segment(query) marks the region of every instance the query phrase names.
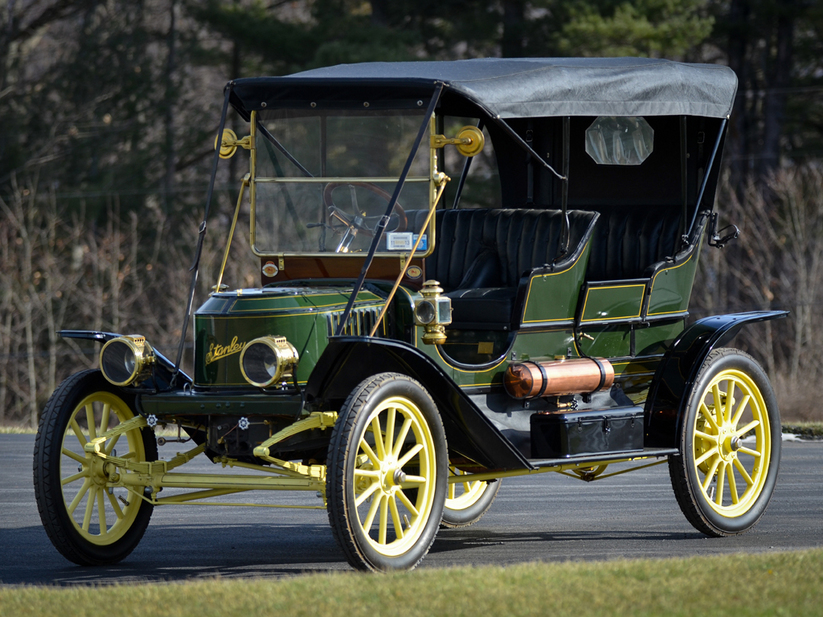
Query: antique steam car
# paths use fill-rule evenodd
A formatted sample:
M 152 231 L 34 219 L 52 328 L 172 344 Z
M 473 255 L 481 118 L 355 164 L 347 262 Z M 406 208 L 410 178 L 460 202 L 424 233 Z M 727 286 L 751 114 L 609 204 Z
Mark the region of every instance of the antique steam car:
M 125 558 L 140 541 L 155 506 L 182 505 L 257 490 L 308 490 L 322 500 L 338 543 L 354 568 L 377 570 L 413 568 L 427 553 L 439 528 L 471 525 L 487 511 L 505 477 L 556 471 L 588 481 L 605 477 L 608 464 L 625 463 L 632 469 L 667 462 L 675 495 L 689 523 L 710 537 L 743 533 L 760 519 L 773 492 L 779 464 L 781 430 L 777 403 L 766 374 L 748 354 L 725 346 L 744 325 L 785 316 L 776 311 L 720 315 L 689 323 L 689 301 L 702 243 L 720 247 L 738 235 L 733 225 L 720 231 L 713 206 L 723 142 L 738 80 L 729 68 L 649 59 L 480 59 L 449 62 L 377 63 L 336 66 L 280 77 L 237 79 L 226 86 L 209 195 L 220 159 L 248 151 L 249 171 L 243 180 L 233 221 L 249 202 L 251 247 L 259 267 L 260 287 L 230 290 L 223 282 L 234 223 L 213 291 L 193 314 L 194 367 L 191 376 L 180 369 L 195 291 L 196 266 L 177 359 L 164 355 L 141 335 L 72 330 L 61 335 L 101 342 L 100 369 L 75 373 L 55 390 L 41 417 L 34 458 L 35 491 L 43 524 L 58 551 L 76 564 L 109 564 Z M 168 460 L 159 460 L 154 428 L 176 426 L 190 436 L 191 448 Z M 188 473 L 180 468 L 197 456 L 217 463 L 215 474 Z M 224 127 L 230 107 L 249 125 L 242 139 Z M 195 254 L 199 262 L 209 204 Z

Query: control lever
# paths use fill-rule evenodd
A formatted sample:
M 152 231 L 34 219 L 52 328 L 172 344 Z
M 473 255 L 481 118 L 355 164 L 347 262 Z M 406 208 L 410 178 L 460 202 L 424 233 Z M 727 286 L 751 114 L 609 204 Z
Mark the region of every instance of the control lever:
M 708 241 L 709 245 L 721 249 L 729 242 L 739 237 L 740 229 L 735 225 L 729 225 L 718 231 L 716 229 L 718 216 L 717 212 L 710 215 L 709 228 L 709 237 Z

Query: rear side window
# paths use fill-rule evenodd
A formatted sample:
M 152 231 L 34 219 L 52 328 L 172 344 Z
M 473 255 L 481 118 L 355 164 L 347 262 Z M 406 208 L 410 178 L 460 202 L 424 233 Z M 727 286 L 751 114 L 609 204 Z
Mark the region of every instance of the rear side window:
M 585 132 L 585 152 L 599 165 L 641 165 L 653 151 L 654 141 L 654 131 L 643 117 L 598 117 Z

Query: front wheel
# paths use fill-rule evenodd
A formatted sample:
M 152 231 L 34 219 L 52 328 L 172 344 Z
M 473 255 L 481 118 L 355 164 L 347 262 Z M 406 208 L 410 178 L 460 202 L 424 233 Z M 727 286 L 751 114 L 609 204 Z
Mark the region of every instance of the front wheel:
M 35 494 L 40 516 L 48 536 L 60 553 L 71 561 L 80 565 L 108 565 L 118 562 L 130 554 L 143 536 L 154 507 L 142 498 L 143 486 L 128 490 L 117 483 L 117 475 L 123 472 L 101 457 L 84 452 L 85 443 L 135 416 L 127 396 L 104 379 L 99 370 L 79 372 L 65 380 L 51 396 L 41 416 L 35 442 L 33 467 Z M 136 428 L 107 441 L 100 447 L 104 454 L 137 462 L 157 460 L 156 440 L 150 430 Z
M 441 518 L 447 489 L 448 455 L 444 430 L 434 402 L 421 384 L 405 375 L 394 373 L 383 373 L 366 379 L 357 386 L 344 403 L 331 437 L 327 460 L 327 494 L 329 519 L 335 536 L 350 564 L 357 569 L 383 571 L 414 568 L 428 551 L 435 538 Z
M 680 433 L 680 455 L 669 459 L 670 475 L 675 494 L 682 511 L 695 528 L 709 536 L 725 536 L 743 533 L 757 523 L 765 511 L 774 489 L 778 473 L 781 444 L 781 426 L 776 398 L 764 370 L 749 355 L 734 349 L 717 349 L 710 353 L 699 373 L 688 402 Z

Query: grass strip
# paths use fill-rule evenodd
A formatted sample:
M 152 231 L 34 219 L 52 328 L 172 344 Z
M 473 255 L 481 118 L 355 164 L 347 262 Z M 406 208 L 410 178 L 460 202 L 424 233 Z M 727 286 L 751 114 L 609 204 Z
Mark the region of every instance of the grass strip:
M 823 438 L 823 422 L 802 422 L 798 423 L 784 423 L 782 426 L 782 433 L 794 434 L 806 438 L 820 439 Z
M 354 573 L 317 574 L 283 579 L 213 579 L 171 584 L 142 584 L 62 588 L 46 587 L 0 588 L 0 610 L 4 616 L 50 615 L 98 617 L 102 613 L 125 617 L 152 615 L 157 617 L 258 615 L 374 617 L 378 615 L 476 617 L 480 615 L 623 616 L 733 616 L 785 615 L 795 617 L 820 615 L 823 598 L 823 549 L 810 551 L 732 555 L 658 560 L 627 560 L 604 562 L 537 563 L 509 566 L 426 569 L 386 575 L 365 575 Z
M 0 434 L 36 434 L 36 429 L 30 427 L 14 425 L 10 425 L 6 426 L 0 425 Z

